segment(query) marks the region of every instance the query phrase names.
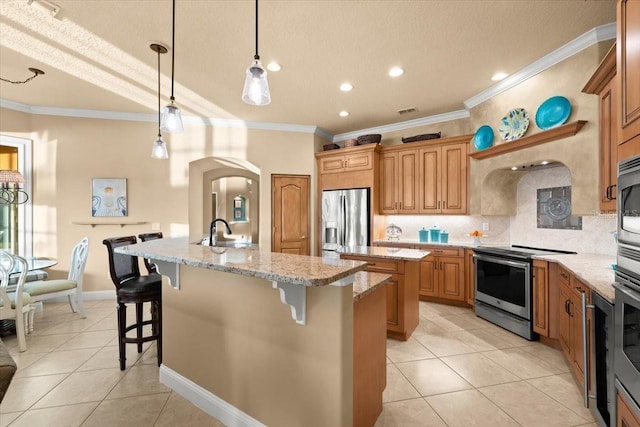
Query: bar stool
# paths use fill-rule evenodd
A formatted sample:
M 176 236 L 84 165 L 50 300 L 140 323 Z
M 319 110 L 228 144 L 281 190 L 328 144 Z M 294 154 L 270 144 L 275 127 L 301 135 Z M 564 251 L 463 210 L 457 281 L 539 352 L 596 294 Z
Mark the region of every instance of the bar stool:
M 147 233 L 139 234 L 138 237 L 142 242 L 159 239 L 163 238 L 163 232 L 154 232 L 152 233 Z M 151 263 L 149 259 L 145 258 L 144 260 L 145 266 L 149 274 L 158 274 L 158 269 L 155 264 Z
M 138 353 L 142 353 L 142 343 L 157 340 L 157 349 L 158 367 L 162 362 L 162 313 L 161 290 L 162 279 L 159 274 L 141 275 L 137 257 L 115 253 L 114 249 L 121 246 L 136 244 L 136 236 L 109 238 L 102 241 L 107 248 L 109 257 L 110 275 L 116 289 L 118 308 L 118 334 L 120 369 L 124 371 L 126 359 L 125 346 L 128 342 L 137 344 Z M 126 319 L 126 304 L 136 304 L 136 323 L 127 326 Z M 143 321 L 143 305 L 146 301 L 151 303 L 151 320 Z M 152 334 L 148 336 L 142 336 L 142 330 L 144 325 L 152 325 Z M 127 332 L 136 329 L 136 337 L 126 337 Z

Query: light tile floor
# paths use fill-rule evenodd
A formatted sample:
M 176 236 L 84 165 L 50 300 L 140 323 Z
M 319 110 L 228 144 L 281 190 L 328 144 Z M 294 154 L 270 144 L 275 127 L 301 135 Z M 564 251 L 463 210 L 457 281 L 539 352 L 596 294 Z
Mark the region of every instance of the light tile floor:
M 387 340 L 387 386 L 384 393 L 384 409 L 375 427 L 446 426 L 596 426 L 590 412 L 582 406 L 580 391 L 561 352 L 538 343 L 525 340 L 475 316 L 471 310 L 431 303 L 420 302 L 420 324 L 408 342 Z M 222 424 L 158 382 L 155 344 L 145 344 L 143 353 L 138 356 L 133 345 L 127 347 L 127 369 L 121 373 L 118 367 L 115 301 L 88 301 L 86 320 L 71 312 L 67 303 L 46 303 L 44 313 L 36 313 L 35 332 L 27 337 L 28 349 L 23 353 L 19 353 L 15 336 L 7 336 L 2 339 L 20 367 L 0 408 L 0 427 L 41 426 L 222 426 Z

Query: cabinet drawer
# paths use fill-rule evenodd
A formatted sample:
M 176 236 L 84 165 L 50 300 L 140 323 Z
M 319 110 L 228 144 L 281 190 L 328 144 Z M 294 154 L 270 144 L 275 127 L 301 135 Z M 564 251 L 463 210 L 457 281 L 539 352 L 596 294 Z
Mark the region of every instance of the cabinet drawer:
M 404 264 L 402 261 L 386 259 L 382 258 L 359 256 L 347 255 L 341 255 L 341 258 L 346 259 L 353 260 L 364 261 L 368 263 L 366 270 L 374 272 L 395 273 L 404 274 Z
M 566 269 L 559 265 L 558 270 L 558 278 L 560 282 L 566 284 L 564 285 L 570 286 L 570 283 L 571 273 Z
M 581 293 L 586 293 L 587 297 L 587 303 L 589 303 L 590 297 L 590 288 L 585 284 L 579 280 L 574 277 L 574 281 L 573 279 L 571 286 L 571 289 L 576 296 L 577 294 L 578 298 L 581 298 Z
M 433 255 L 438 257 L 442 256 L 451 257 L 464 257 L 464 248 L 447 247 L 427 246 L 416 246 L 416 249 L 420 249 L 428 251 Z

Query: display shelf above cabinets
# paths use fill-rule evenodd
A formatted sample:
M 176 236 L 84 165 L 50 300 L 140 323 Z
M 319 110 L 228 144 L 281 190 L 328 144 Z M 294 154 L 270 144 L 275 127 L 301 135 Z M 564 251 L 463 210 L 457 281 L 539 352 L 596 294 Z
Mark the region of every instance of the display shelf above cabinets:
M 480 160 L 517 151 L 526 148 L 573 136 L 578 133 L 588 121 L 579 120 L 564 125 L 529 136 L 520 139 L 515 141 L 501 144 L 485 150 L 474 152 L 468 155 L 476 160 Z
M 89 225 L 93 228 L 99 225 L 105 225 L 112 226 L 116 225 L 122 227 L 129 225 L 139 225 L 148 224 L 148 221 L 127 221 L 123 220 L 117 221 L 105 221 L 93 220 L 91 221 L 72 221 L 71 224 L 76 225 Z

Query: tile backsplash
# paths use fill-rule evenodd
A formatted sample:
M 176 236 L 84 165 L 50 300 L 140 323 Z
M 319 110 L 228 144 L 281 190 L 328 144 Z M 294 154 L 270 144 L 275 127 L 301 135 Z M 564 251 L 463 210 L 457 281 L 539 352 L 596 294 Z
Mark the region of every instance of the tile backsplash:
M 449 233 L 449 242 L 471 242 L 470 231 L 482 230 L 482 223 L 489 223 L 489 231 L 483 232 L 486 236 L 481 238 L 482 244 L 493 245 L 521 245 L 545 248 L 576 251 L 582 253 L 594 253 L 610 255 L 616 255 L 616 245 L 612 233 L 616 228 L 616 214 L 582 216 L 582 230 L 541 229 L 537 227 L 537 189 L 571 185 L 571 173 L 564 165 L 528 172 L 518 183 L 517 198 L 517 214 L 511 217 L 503 216 L 443 216 L 425 215 L 421 216 L 393 215 L 386 217 L 386 224 L 397 224 L 403 231 L 401 239 L 418 240 L 418 231 L 423 227 L 428 229 L 435 225 Z

